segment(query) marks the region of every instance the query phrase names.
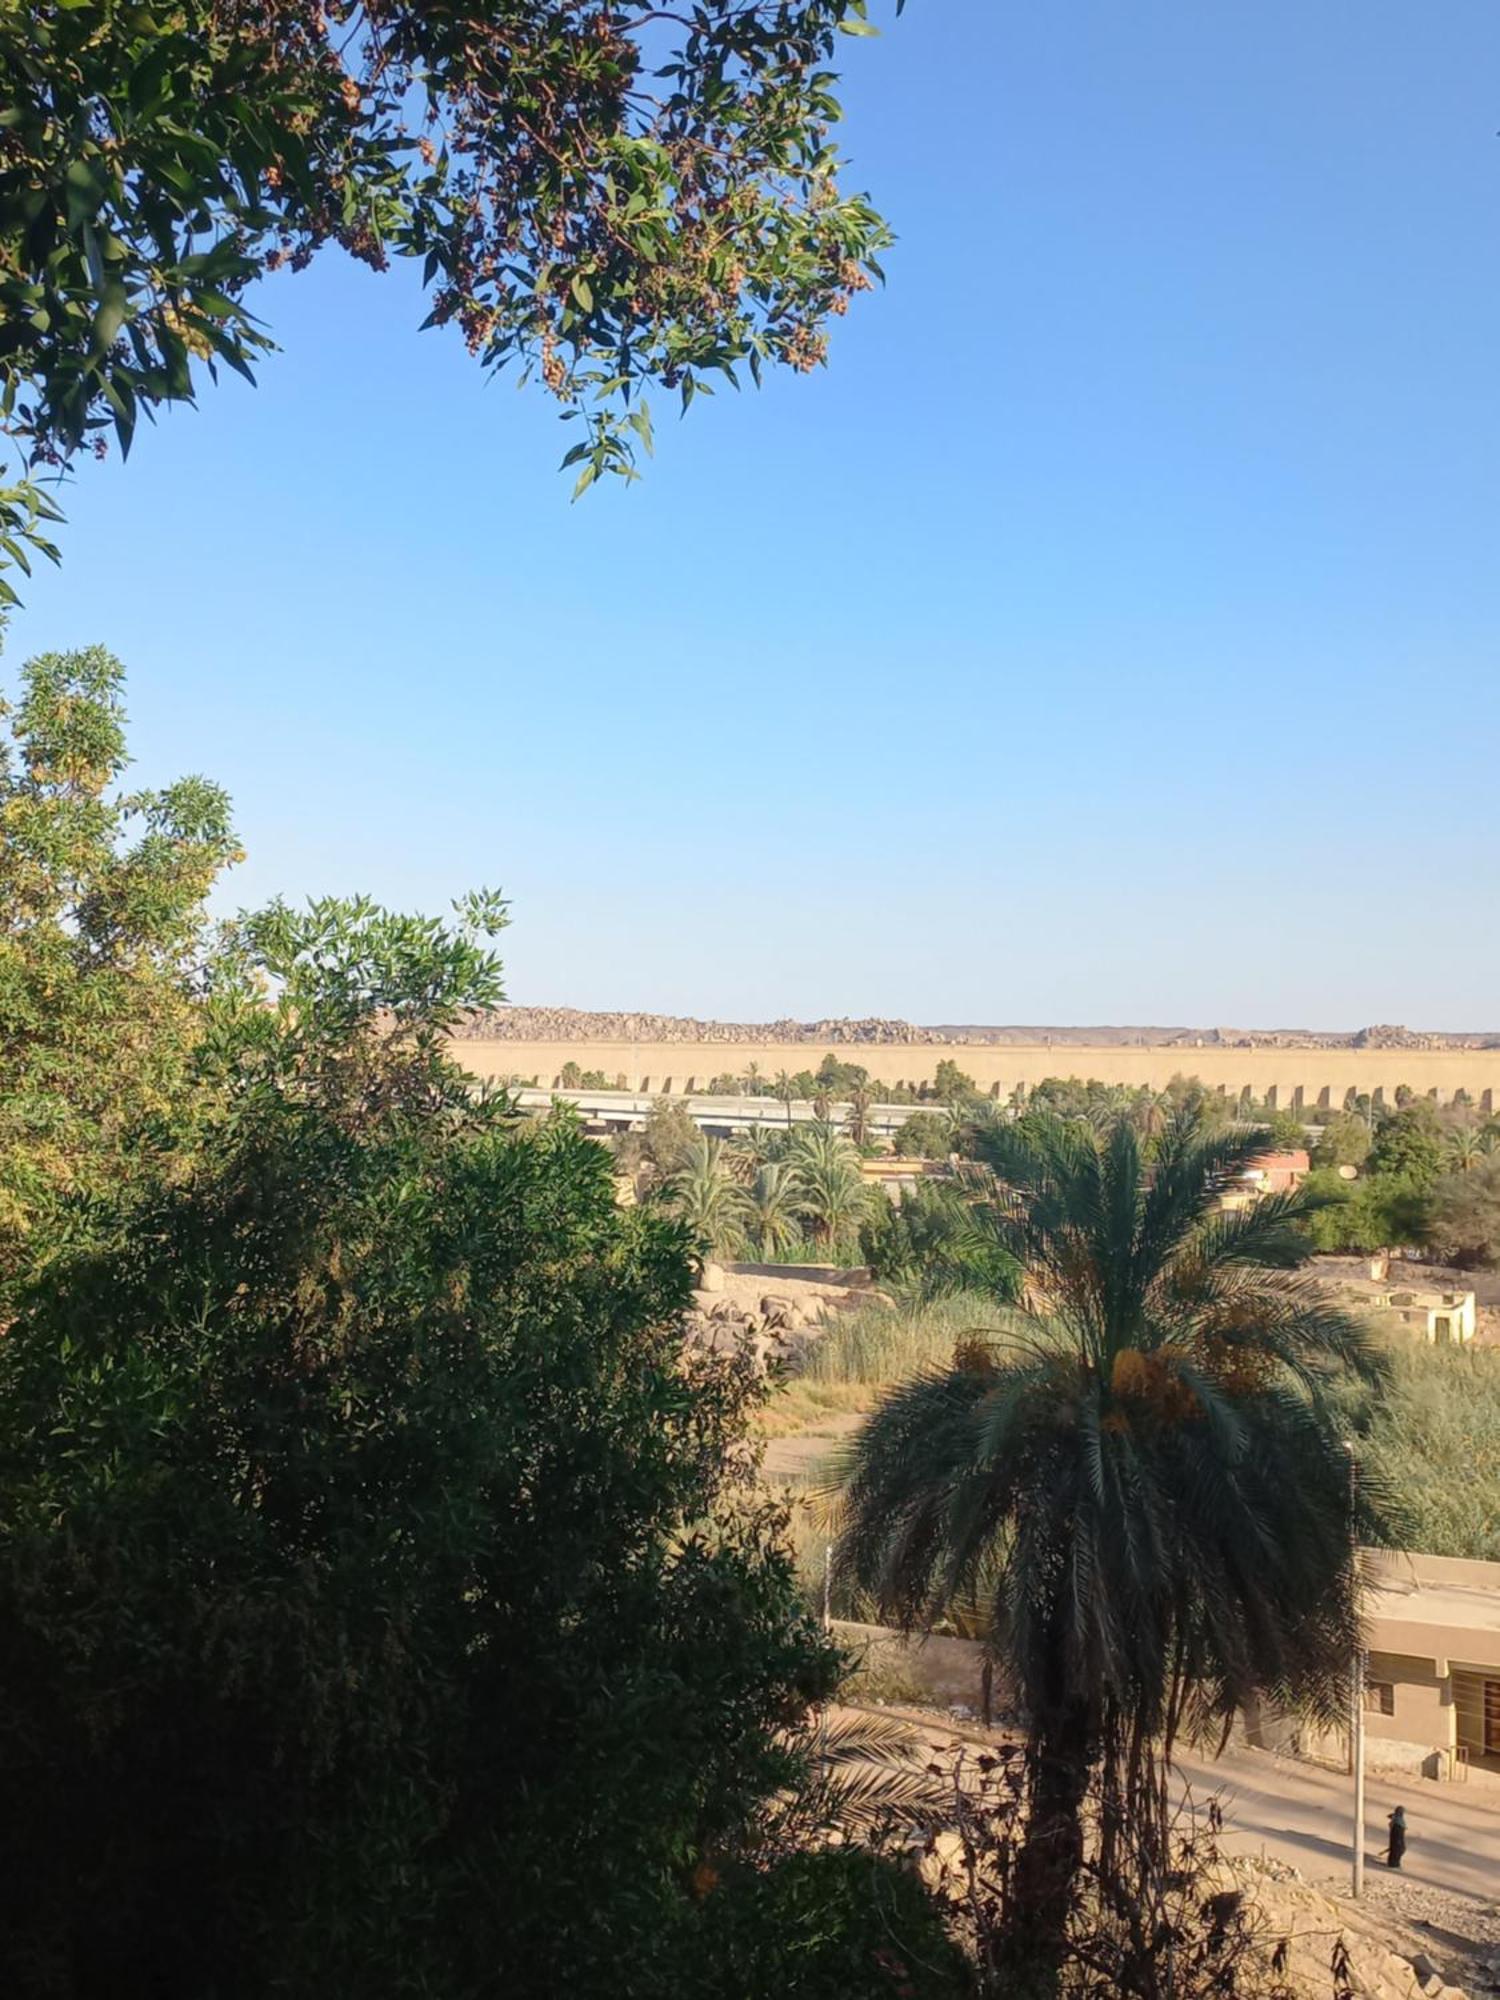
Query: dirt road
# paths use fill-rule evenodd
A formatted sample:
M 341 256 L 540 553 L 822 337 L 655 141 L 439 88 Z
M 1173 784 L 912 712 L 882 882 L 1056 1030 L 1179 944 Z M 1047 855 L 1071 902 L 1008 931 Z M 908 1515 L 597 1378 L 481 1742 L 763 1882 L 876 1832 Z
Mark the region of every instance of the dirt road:
M 1265 1851 L 1296 1866 L 1308 1881 L 1348 1887 L 1352 1836 L 1352 1780 L 1340 1773 L 1251 1750 L 1232 1750 L 1219 1760 L 1191 1755 L 1178 1757 L 1186 1784 L 1199 1800 L 1217 1791 L 1224 1796 L 1230 1849 L 1254 1853 Z M 1402 1874 L 1408 1882 L 1448 1891 L 1486 1906 L 1500 1902 L 1500 1793 L 1371 1776 L 1368 1781 L 1365 1819 L 1368 1875 L 1373 1889 L 1390 1873 L 1383 1866 L 1388 1814 L 1398 1802 L 1406 1807 L 1410 1838 Z

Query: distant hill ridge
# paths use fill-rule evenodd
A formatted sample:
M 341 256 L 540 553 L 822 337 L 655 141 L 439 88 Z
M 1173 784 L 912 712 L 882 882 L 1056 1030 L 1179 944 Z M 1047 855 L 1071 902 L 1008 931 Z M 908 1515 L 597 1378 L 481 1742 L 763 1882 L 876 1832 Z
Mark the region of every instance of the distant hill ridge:
M 762 1044 L 806 1044 L 810 1046 L 941 1045 L 989 1045 L 1081 1047 L 1192 1047 L 1370 1049 L 1484 1049 L 1500 1047 L 1500 1032 L 1424 1033 L 1386 1024 L 1345 1032 L 1137 1026 L 1046 1026 L 916 1025 L 902 1020 L 881 1018 L 735 1023 L 648 1013 L 593 1011 L 543 1006 L 510 1006 L 471 1015 L 457 1033 L 467 1039 L 546 1043 L 607 1042 Z

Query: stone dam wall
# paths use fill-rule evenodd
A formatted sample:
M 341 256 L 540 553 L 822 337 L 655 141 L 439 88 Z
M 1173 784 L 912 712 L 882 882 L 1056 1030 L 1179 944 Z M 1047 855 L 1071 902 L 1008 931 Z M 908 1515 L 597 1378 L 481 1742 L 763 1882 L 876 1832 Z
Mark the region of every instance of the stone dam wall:
M 954 1059 L 985 1093 L 1004 1099 L 1018 1085 L 1031 1087 L 1051 1076 L 1161 1089 L 1175 1075 L 1191 1075 L 1235 1098 L 1246 1092 L 1285 1108 L 1340 1108 L 1353 1093 L 1392 1103 L 1401 1087 L 1447 1104 L 1460 1089 L 1483 1111 L 1500 1110 L 1500 1048 L 1376 1049 L 1090 1046 L 864 1043 L 829 1046 L 841 1059 L 862 1064 L 876 1083 L 918 1085 L 932 1081 L 939 1060 Z M 609 1085 L 650 1094 L 701 1093 L 721 1073 L 744 1073 L 753 1062 L 762 1078 L 816 1068 L 827 1049 L 815 1042 L 771 1042 L 587 1040 L 557 1041 L 489 1040 L 466 1037 L 454 1043 L 455 1056 L 478 1078 L 557 1085 L 566 1064 L 603 1073 Z

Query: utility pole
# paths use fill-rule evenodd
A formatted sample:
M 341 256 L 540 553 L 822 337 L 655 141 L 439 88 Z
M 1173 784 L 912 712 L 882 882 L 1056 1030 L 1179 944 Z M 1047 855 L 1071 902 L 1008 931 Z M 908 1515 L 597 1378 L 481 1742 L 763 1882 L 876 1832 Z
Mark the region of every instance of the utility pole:
M 1356 1633 L 1352 1660 L 1350 1698 L 1350 1755 L 1353 1790 L 1352 1897 L 1357 1900 L 1362 1898 L 1364 1887 L 1365 1849 L 1365 1698 L 1366 1661 L 1361 1632 Z M 1359 1602 L 1359 1554 L 1357 1524 L 1359 1463 L 1353 1444 L 1348 1442 L 1350 1475 L 1349 1486 L 1350 1556 L 1356 1606 Z

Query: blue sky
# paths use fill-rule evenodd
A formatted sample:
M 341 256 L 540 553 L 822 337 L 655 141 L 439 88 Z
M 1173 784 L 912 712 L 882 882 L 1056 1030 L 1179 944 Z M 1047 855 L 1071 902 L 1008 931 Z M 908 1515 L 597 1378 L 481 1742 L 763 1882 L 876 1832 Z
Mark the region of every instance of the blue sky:
M 481 882 L 512 895 L 508 982 L 513 999 L 750 1017 L 880 1012 L 932 1021 L 1499 1026 L 1500 737 L 1500 14 L 1491 0 L 1233 0 L 1229 2 L 914 0 L 879 40 L 847 44 L 847 149 L 899 234 L 888 283 L 838 327 L 830 370 L 658 417 L 658 456 L 644 483 L 570 503 L 555 466 L 569 438 L 543 397 L 482 379 L 454 338 L 422 333 L 413 273 L 379 279 L 336 258 L 267 285 L 260 304 L 282 346 L 254 392 L 233 381 L 139 438 L 129 467 L 87 465 L 70 495 L 63 570 L 32 585 L 6 656 L 101 640 L 126 659 L 140 781 L 203 769 L 230 787 L 250 859 L 232 880 L 231 903 L 346 889 L 429 910 Z

